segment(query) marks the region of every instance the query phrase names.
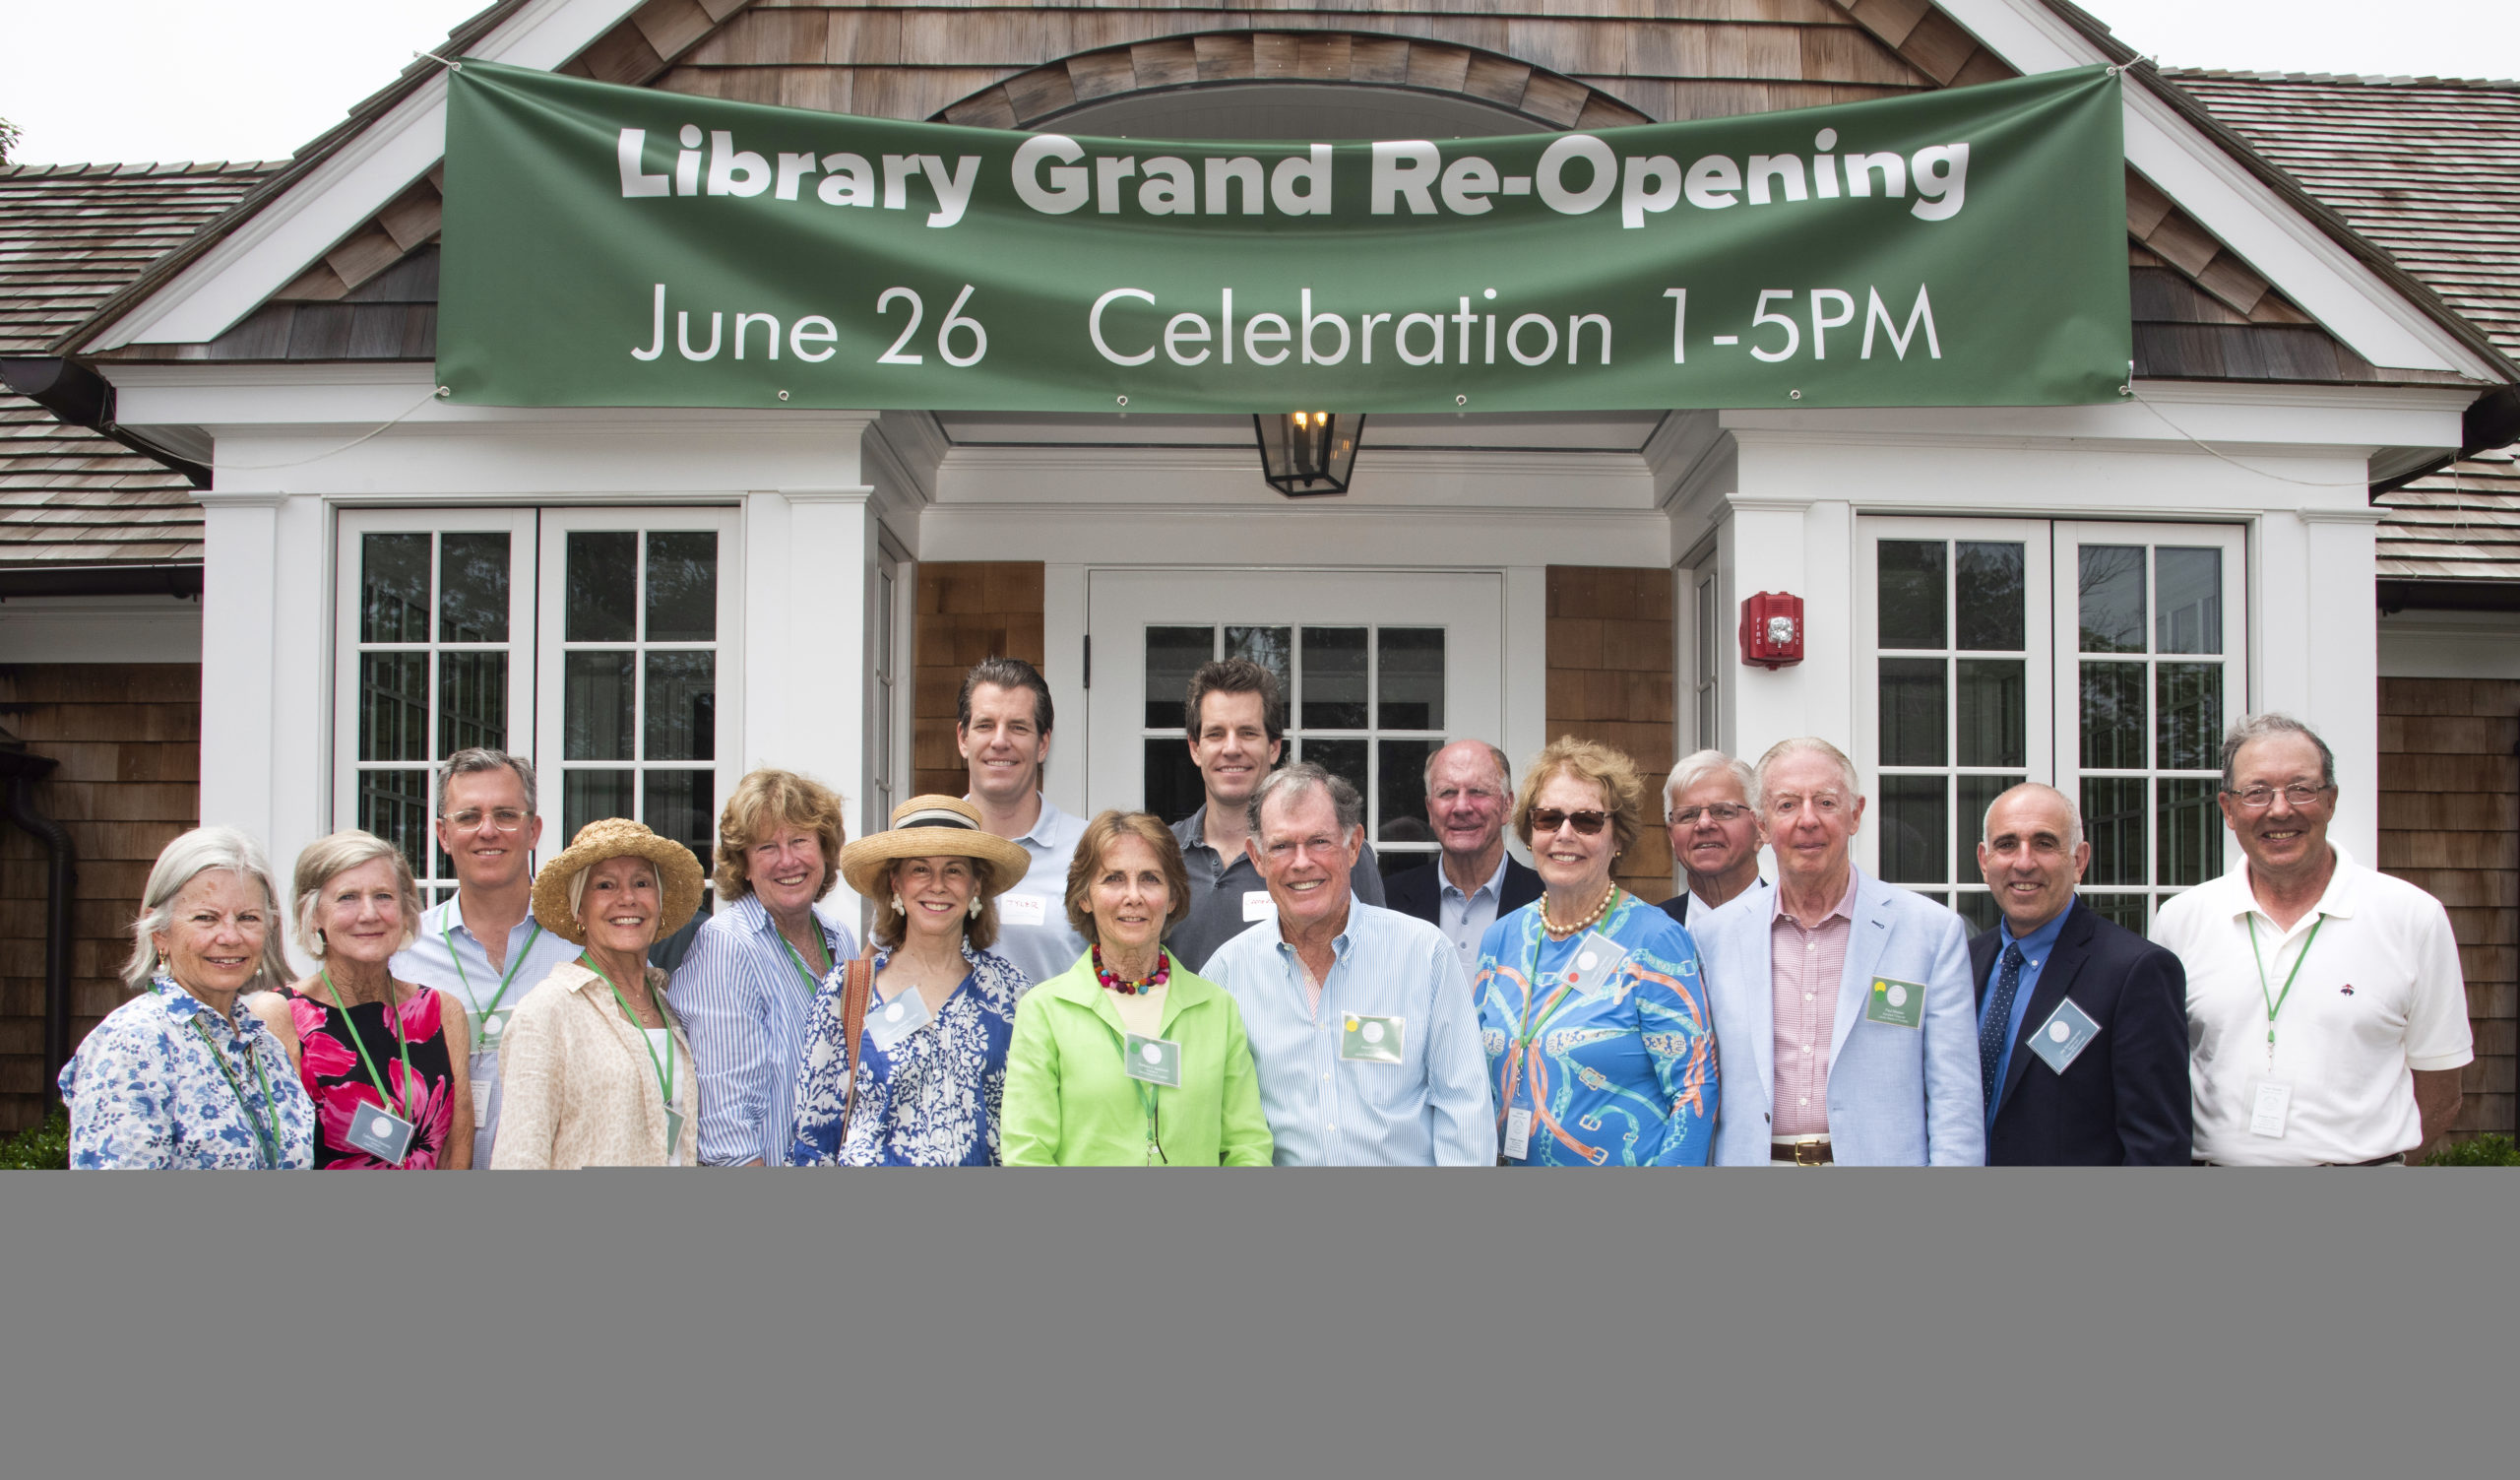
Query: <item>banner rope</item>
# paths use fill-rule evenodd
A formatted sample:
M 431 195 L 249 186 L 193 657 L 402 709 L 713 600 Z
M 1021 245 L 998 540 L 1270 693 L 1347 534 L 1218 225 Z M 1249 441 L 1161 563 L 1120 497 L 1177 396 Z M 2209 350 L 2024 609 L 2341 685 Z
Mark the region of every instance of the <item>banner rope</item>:
M 2146 397 L 2133 389 L 2131 380 L 2125 392 L 2164 424 L 2212 457 L 2257 476 L 2300 486 L 2322 488 L 2368 487 L 2368 479 L 2344 482 L 2311 481 L 2293 478 L 2248 465 L 2214 448 L 2174 421 Z
M 419 401 L 391 419 L 381 423 L 346 443 L 309 457 L 284 462 L 244 464 L 214 461 L 209 466 L 216 472 L 272 471 L 303 467 L 352 450 L 407 419 L 422 407 L 450 393 L 447 387 L 440 386 L 433 388 Z

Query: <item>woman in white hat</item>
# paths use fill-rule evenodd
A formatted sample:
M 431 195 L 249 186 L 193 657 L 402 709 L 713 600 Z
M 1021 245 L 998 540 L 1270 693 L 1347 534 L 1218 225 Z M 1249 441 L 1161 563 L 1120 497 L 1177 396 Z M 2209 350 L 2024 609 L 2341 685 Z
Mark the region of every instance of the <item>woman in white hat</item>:
M 811 1009 L 795 1091 L 794 1165 L 996 1165 L 1000 1159 L 1000 1110 L 1017 1002 L 1030 984 L 1014 966 L 989 950 L 998 933 L 995 897 L 1024 876 L 1031 859 L 1020 845 L 984 831 L 976 807 L 957 798 L 922 795 L 895 809 L 890 830 L 851 842 L 842 852 L 842 874 L 873 906 L 871 993 L 850 1012 L 850 971 L 836 970 L 825 979 Z M 863 1028 L 851 1035 L 850 1016 L 862 1014 Z
M 703 871 L 691 851 L 629 818 L 591 821 L 536 878 L 532 897 L 535 917 L 544 930 L 584 947 L 577 959 L 559 965 L 518 1004 L 500 1040 L 502 1107 L 491 1158 L 492 1169 L 695 1164 L 699 1090 L 688 1041 L 664 1004 L 666 973 L 646 963 L 655 940 L 679 929 L 697 911 L 704 885 Z

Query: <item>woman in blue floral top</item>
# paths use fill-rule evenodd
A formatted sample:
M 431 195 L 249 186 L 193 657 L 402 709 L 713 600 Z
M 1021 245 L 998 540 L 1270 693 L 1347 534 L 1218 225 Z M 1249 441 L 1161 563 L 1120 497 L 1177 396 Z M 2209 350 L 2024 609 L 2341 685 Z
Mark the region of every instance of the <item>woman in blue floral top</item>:
M 178 837 L 161 853 L 148 881 L 125 983 L 146 991 L 105 1017 L 63 1068 L 59 1082 L 70 1116 L 71 1167 L 304 1168 L 312 1166 L 315 1116 L 286 1052 L 265 1024 L 236 1005 L 239 995 L 257 982 L 276 987 L 290 975 L 280 945 L 278 897 L 259 848 L 232 828 L 200 828 Z
M 1527 770 L 1513 817 L 1544 885 L 1543 897 L 1497 920 L 1484 934 L 1474 981 L 1505 1163 L 1521 1165 L 1706 1165 L 1711 1148 L 1719 1070 L 1709 1003 L 1690 934 L 1658 907 L 1625 892 L 1610 878 L 1613 862 L 1641 836 L 1644 787 L 1628 757 L 1599 743 L 1567 738 L 1547 746 Z
M 1010 962 L 988 950 L 997 935 L 996 896 L 1025 875 L 1031 859 L 1021 846 L 981 830 L 978 810 L 961 799 L 923 795 L 895 809 L 891 829 L 847 845 L 841 869 L 853 890 L 874 903 L 872 996 L 854 1057 L 846 1036 L 847 972 L 838 964 L 827 974 L 808 1014 L 795 1091 L 793 1165 L 967 1166 L 1000 1163 L 1000 1112 L 1017 1001 L 1031 984 Z

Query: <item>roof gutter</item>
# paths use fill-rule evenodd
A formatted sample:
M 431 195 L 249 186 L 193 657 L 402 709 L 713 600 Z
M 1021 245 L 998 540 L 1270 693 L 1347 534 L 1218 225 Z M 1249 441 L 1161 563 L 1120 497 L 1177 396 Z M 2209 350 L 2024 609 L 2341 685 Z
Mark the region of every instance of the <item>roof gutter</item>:
M 2470 405 L 2463 415 L 2461 448 L 2369 485 L 2369 493 L 2375 498 L 2439 472 L 2478 453 L 2520 443 L 2520 386 L 2505 385 L 2491 388 Z
M 93 431 L 183 475 L 196 489 L 213 486 L 212 469 L 177 455 L 115 423 L 115 388 L 89 366 L 68 357 L 0 358 L 0 385 L 40 405 L 65 423 Z

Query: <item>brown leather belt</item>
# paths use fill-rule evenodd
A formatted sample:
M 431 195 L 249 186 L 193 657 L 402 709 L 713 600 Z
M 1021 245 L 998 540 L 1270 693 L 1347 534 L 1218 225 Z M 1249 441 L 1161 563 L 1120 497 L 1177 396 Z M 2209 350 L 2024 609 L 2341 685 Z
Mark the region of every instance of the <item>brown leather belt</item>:
M 1771 1162 L 1803 1166 L 1833 1165 L 1834 1157 L 1830 1142 L 1826 1141 L 1809 1142 L 1771 1142 Z

